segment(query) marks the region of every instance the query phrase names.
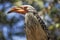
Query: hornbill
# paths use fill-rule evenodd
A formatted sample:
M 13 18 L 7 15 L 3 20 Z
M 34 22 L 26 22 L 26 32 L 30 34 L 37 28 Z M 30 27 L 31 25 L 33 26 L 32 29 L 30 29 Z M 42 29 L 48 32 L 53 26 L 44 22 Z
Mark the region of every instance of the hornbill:
M 7 13 L 15 12 L 25 15 L 26 13 L 31 12 L 36 16 L 43 28 L 44 29 L 46 29 L 46 26 L 42 19 L 39 17 L 38 13 L 35 9 L 35 8 L 29 5 L 23 5 L 19 7 L 15 7 L 11 8 L 11 10 Z
M 47 29 L 45 24 L 41 18 L 40 17 L 39 15 L 38 17 L 38 13 L 35 9 L 35 8 L 29 5 L 23 5 L 19 7 L 15 7 L 11 8 L 11 9 L 8 13 L 14 12 L 18 12 L 17 13 L 25 15 L 26 20 L 25 20 L 27 23 L 28 24 L 27 27 L 32 24 L 33 25 L 32 23 L 34 23 L 32 22 L 31 21 L 34 21 L 35 24 L 36 24 L 37 20 L 36 22 L 34 20 L 36 20 L 37 19 L 40 26 L 41 26 L 41 28 L 44 32 L 41 33 L 46 33 L 46 35 L 44 35 L 48 37 Z M 42 39 L 31 39 L 34 40 L 42 40 Z M 28 19 L 29 21 L 30 19 L 30 23 L 29 25 Z M 30 27 L 33 29 L 34 31 L 34 27 Z M 29 28 L 27 29 L 26 27 L 27 31 Z M 39 28 L 38 32 L 40 30 Z M 43 40 L 46 40 L 44 38 Z M 46 39 L 47 40 L 48 40 L 48 38 Z M 31 17 L 32 18 L 30 18 L 30 17 Z M 34 17 L 34 18 L 33 19 L 33 17 Z M 37 25 L 38 25 L 38 24 L 37 23 Z M 28 37 L 27 36 L 27 38 L 28 38 Z M 35 36 L 35 38 L 36 38 L 36 37 Z M 45 38 L 46 38 L 47 37 L 45 37 Z M 35 19 L 35 18 L 36 18 L 36 19 Z

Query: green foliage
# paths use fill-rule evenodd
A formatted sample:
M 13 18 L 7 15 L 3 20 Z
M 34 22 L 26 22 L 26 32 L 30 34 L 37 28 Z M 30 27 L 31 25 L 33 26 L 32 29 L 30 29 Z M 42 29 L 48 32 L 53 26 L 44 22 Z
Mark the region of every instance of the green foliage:
M 0 3 L 3 3 L 4 1 L 5 0 L 0 0 Z
M 0 12 L 0 23 L 8 23 L 7 18 L 6 20 L 6 15 L 2 12 Z
M 12 3 L 19 1 L 21 0 L 8 0 Z
M 56 28 L 60 29 L 60 23 L 57 23 L 56 26 Z
M 56 40 L 60 40 L 60 36 L 56 38 L 58 39 Z
M 48 30 L 53 31 L 55 30 L 55 26 L 54 25 L 50 25 L 48 28 Z
M 57 15 L 58 10 L 54 7 L 51 9 L 50 16 L 52 19 L 56 13 Z

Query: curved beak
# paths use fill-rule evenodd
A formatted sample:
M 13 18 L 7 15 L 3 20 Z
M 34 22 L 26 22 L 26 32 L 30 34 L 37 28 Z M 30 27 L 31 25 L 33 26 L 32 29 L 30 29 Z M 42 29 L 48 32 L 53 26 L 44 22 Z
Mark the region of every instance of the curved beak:
M 10 8 L 12 9 L 7 13 L 15 12 L 16 10 L 20 10 L 22 8 L 15 7 L 14 8 Z
M 25 14 L 29 11 L 25 10 L 28 8 L 26 7 L 15 7 L 11 9 L 8 13 L 15 12 L 22 14 Z

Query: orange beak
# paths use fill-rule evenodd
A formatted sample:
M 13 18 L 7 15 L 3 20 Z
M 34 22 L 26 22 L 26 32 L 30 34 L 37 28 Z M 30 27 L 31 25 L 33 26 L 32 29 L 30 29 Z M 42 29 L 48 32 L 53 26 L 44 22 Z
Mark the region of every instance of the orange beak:
M 8 13 L 15 12 L 22 14 L 26 14 L 28 12 L 27 7 L 15 7 L 11 9 Z

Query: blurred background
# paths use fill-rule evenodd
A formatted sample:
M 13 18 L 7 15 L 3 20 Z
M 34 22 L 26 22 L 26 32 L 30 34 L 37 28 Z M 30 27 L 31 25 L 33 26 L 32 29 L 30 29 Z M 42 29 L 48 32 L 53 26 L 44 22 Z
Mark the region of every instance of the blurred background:
M 24 17 L 23 16 L 25 15 L 19 14 L 17 12 L 17 14 L 14 12 L 10 13 L 12 14 L 7 14 L 7 13 L 12 7 L 17 6 L 26 5 L 30 5 L 34 7 L 38 12 L 38 14 L 45 23 L 49 31 L 48 31 L 50 35 L 50 37 L 54 40 L 60 40 L 60 0 L 0 0 L 0 40 L 26 40 L 26 37 L 24 29 L 25 24 L 24 26 Z

